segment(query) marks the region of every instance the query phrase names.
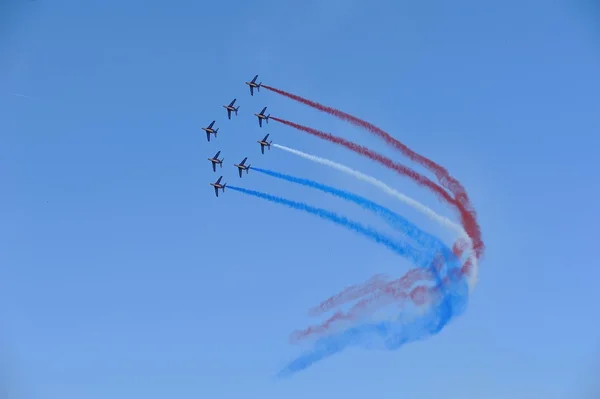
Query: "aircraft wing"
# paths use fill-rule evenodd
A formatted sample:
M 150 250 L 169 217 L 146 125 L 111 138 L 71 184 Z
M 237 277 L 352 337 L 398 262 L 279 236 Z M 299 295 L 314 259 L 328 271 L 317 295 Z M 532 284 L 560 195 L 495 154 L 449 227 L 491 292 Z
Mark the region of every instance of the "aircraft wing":
M 221 152 L 222 151 L 218 151 L 213 158 L 213 159 L 217 159 L 219 156 Z
M 238 168 L 239 176 L 241 179 L 242 175 L 242 169 L 240 168 Z
M 216 187 L 214 187 L 215 191 L 216 197 L 218 197 L 218 188 Z
M 261 141 L 266 142 L 267 139 L 269 135 L 268 133 L 263 139 L 263 140 Z
M 259 124 L 259 127 L 262 127 L 262 119 L 259 118 L 258 120 Z
M 234 98 L 229 105 L 230 107 L 233 106 L 233 105 L 236 101 L 236 99 Z
M 220 176 L 218 180 L 217 179 L 216 184 L 219 184 L 222 179 L 223 176 Z
M 228 119 L 231 119 L 231 110 L 229 109 L 227 109 L 228 117 Z
M 264 146 L 261 142 L 261 153 L 264 154 Z
M 256 75 L 252 80 L 251 82 L 254 83 L 258 77 L 258 75 Z
M 212 162 L 211 161 L 212 167 L 214 172 L 216 172 L 216 163 Z
M 208 129 L 211 129 L 213 126 L 215 122 L 216 121 L 212 121 L 208 127 Z
M 264 107 L 260 113 L 262 115 L 264 115 L 265 110 L 266 112 L 267 107 Z
M 207 136 L 207 141 L 210 141 L 210 134 L 207 130 L 206 134 Z
M 250 86 L 250 91 L 252 97 L 253 95 L 253 86 Z
M 247 157 L 246 157 L 241 161 L 240 165 L 242 165 L 242 167 L 245 163 L 247 159 Z

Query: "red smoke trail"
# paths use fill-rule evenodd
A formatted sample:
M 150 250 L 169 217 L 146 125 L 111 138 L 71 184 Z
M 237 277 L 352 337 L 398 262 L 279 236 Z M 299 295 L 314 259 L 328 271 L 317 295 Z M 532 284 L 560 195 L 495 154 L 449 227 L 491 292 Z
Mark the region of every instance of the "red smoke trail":
M 452 176 L 445 168 L 431 160 L 415 152 L 383 130 L 372 124 L 340 110 L 315 102 L 294 94 L 263 84 L 262 87 L 274 92 L 321 111 L 337 117 L 354 125 L 358 126 L 371 132 L 382 138 L 387 144 L 392 146 L 401 152 L 411 160 L 423 166 L 436 175 L 440 184 L 451 191 L 456 201 L 461 204 L 462 208 L 472 215 L 474 223 L 472 227 L 477 230 L 478 241 L 473 241 L 475 251 L 477 258 L 480 258 L 485 248 L 481 237 L 481 233 L 478 225 L 476 222 L 476 213 L 462 184 Z
M 323 301 L 317 306 L 310 309 L 308 314 L 311 316 L 317 316 L 358 298 L 372 293 L 377 290 L 384 289 L 389 283 L 385 275 L 377 274 L 372 277 L 366 282 L 359 285 L 355 285 L 347 287 L 337 294 L 328 298 L 327 300 Z
M 365 283 L 345 288 L 344 290 L 322 302 L 317 306 L 309 310 L 310 316 L 316 316 L 341 306 L 349 302 L 371 294 L 376 291 L 384 291 L 392 289 L 393 285 L 400 285 L 407 288 L 413 285 L 416 281 L 425 279 L 431 275 L 426 269 L 419 268 L 415 268 L 406 273 L 401 279 L 397 279 L 390 282 L 384 280 L 382 275 L 375 275 Z
M 272 116 L 271 119 L 294 128 L 298 130 L 306 132 L 323 139 L 343 146 L 354 152 L 365 156 L 399 173 L 408 177 L 420 185 L 429 189 L 448 204 L 456 208 L 460 214 L 461 222 L 465 230 L 471 239 L 476 253 L 484 249 L 479 226 L 476 221 L 475 214 L 468 209 L 460 202 L 451 197 L 448 192 L 428 178 L 409 168 L 400 164 L 395 163 L 390 159 L 367 148 L 359 145 L 355 143 L 322 131 Z

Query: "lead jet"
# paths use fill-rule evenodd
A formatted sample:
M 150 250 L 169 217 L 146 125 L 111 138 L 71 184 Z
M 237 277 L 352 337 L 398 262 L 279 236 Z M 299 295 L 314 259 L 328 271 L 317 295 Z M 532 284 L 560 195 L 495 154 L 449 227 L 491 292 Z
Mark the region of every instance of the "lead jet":
M 262 120 L 266 120 L 267 124 L 270 117 L 270 114 L 269 114 L 265 116 L 264 113 L 266 111 L 267 107 L 264 107 L 260 113 L 258 114 L 253 114 L 258 117 L 259 127 L 262 127 Z
M 223 107 L 227 109 L 228 119 L 231 119 L 231 113 L 232 111 L 236 113 L 234 114 L 237 116 L 239 108 L 239 105 L 237 108 L 233 106 L 236 101 L 235 97 L 232 102 L 228 105 L 223 105 Z
M 201 128 L 206 132 L 207 136 L 207 140 L 210 141 L 210 135 L 211 133 L 215 135 L 215 139 L 217 136 L 217 135 L 219 128 L 215 129 L 213 129 L 213 126 L 215 123 L 214 119 L 207 128 Z
M 247 157 L 240 162 L 240 164 L 234 164 L 238 169 L 240 179 L 242 176 L 242 170 L 246 170 L 247 173 L 247 175 L 251 166 L 250 164 L 246 166 L 245 163 L 247 159 Z
M 214 183 L 210 183 L 214 188 L 216 196 L 217 198 L 218 196 L 218 189 L 222 189 L 223 193 L 225 191 L 226 183 L 221 184 L 220 182 L 221 182 L 223 176 L 220 176 L 218 180 Z
M 264 147 L 267 146 L 270 151 L 272 140 L 269 142 L 267 142 L 267 137 L 268 139 L 269 135 L 268 133 L 262 140 L 258 141 L 257 141 L 261 146 L 261 153 L 264 154 Z
M 213 158 L 208 158 L 209 162 L 210 160 L 212 164 L 213 171 L 216 172 L 216 164 L 219 164 L 221 168 L 224 160 L 224 158 L 219 160 L 218 158 L 221 152 L 222 151 L 218 151 Z
M 245 84 L 249 85 L 250 89 L 251 96 L 253 96 L 253 90 L 255 87 L 259 91 L 262 84 L 262 82 L 257 84 L 255 80 L 259 77 L 258 76 L 257 74 L 250 82 L 245 82 Z

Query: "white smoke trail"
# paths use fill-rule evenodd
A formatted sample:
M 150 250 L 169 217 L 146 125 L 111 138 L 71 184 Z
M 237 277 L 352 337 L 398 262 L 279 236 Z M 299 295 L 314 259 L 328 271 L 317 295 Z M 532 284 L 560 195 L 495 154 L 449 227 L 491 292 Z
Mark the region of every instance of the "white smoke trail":
M 17 97 L 25 98 L 33 100 L 37 100 L 36 98 L 26 95 L 18 93 L 8 93 L 10 94 Z
M 472 291 L 477 282 L 478 267 L 478 263 L 473 246 L 472 240 L 470 238 L 462 227 L 448 218 L 438 214 L 430 208 L 394 189 L 383 182 L 373 177 L 328 159 L 309 154 L 278 144 L 272 144 L 272 146 L 278 148 L 306 159 L 332 168 L 352 176 L 360 180 L 367 182 L 415 209 L 435 221 L 444 226 L 453 230 L 465 240 L 466 240 L 470 248 L 470 256 L 472 267 L 467 279 L 469 291 Z

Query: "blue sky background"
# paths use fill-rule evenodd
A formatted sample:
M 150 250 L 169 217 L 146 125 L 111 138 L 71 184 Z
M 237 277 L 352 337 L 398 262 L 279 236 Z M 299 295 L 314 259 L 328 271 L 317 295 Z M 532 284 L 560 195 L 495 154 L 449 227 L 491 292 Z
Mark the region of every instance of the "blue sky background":
M 381 397 L 590 398 L 600 371 L 600 335 L 597 248 L 600 105 L 600 14 L 592 2 L 505 1 L 497 4 L 478 1 L 256 1 L 200 2 L 124 1 L 10 0 L 0 5 L 0 236 L 0 380 L 15 398 L 73 399 L 232 398 Z M 487 251 L 468 311 L 436 336 L 390 353 L 354 349 L 324 361 L 288 380 L 276 381 L 273 375 L 299 351 L 288 343 L 289 333 L 310 323 L 306 310 L 344 287 L 381 272 L 400 276 L 411 266 L 393 253 L 335 225 L 231 191 L 216 199 L 208 183 L 217 177 L 206 159 L 223 150 L 225 182 L 325 207 L 383 228 L 383 224 L 354 205 L 252 172 L 240 180 L 232 164 L 247 156 L 255 166 L 315 179 L 370 197 L 451 243 L 453 235 L 365 184 L 274 149 L 261 157 L 258 141 L 268 131 L 275 142 L 336 160 L 376 176 L 448 216 L 452 212 L 415 184 L 347 151 L 272 122 L 261 130 L 252 114 L 267 105 L 272 114 L 330 131 L 404 161 L 370 134 L 265 91 L 251 98 L 243 82 L 258 73 L 264 82 L 340 108 L 376 123 L 421 153 L 447 167 L 465 185 L 477 209 Z M 221 128 L 218 139 L 208 143 L 201 128 L 214 119 Z M 228 122 L 222 106 L 237 96 L 240 116 Z

